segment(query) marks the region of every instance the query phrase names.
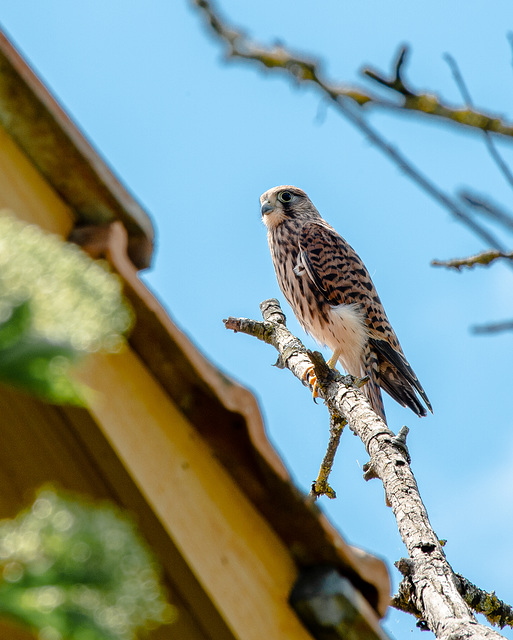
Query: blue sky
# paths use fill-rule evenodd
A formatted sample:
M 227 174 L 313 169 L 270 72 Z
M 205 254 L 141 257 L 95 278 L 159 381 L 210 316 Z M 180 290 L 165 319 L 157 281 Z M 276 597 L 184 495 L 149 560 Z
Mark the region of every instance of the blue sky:
M 454 569 L 485 589 L 495 589 L 499 597 L 513 602 L 511 541 L 513 528 L 513 418 L 510 410 L 512 333 L 480 338 L 469 333 L 469 325 L 513 318 L 512 273 L 504 264 L 458 274 L 429 266 L 432 259 L 466 256 L 487 247 L 424 194 L 312 90 L 295 87 L 284 77 L 260 72 L 241 63 L 225 65 L 219 48 L 185 0 L 87 2 L 4 0 L 0 23 L 106 160 L 153 217 L 158 238 L 153 267 L 143 276 L 179 324 L 214 362 L 257 394 L 270 436 L 298 484 L 306 490 L 317 472 L 327 439 L 327 413 L 289 373 L 272 368 L 274 350 L 253 339 L 226 331 L 221 320 L 228 315 L 258 317 L 258 303 L 267 297 L 282 297 L 276 283 L 257 202 L 260 193 L 277 184 L 294 184 L 306 190 L 324 217 L 349 241 L 365 261 L 406 354 L 433 403 L 434 415 L 422 420 L 387 399 L 386 410 L 392 430 L 408 423 L 414 471 L 437 535 L 448 540 L 446 552 Z M 447 51 L 458 61 L 476 106 L 512 117 L 513 71 L 507 34 L 513 15 L 510 0 L 458 3 L 357 0 L 261 0 L 257 3 L 223 0 L 219 3 L 226 17 L 265 43 L 280 42 L 323 58 L 327 75 L 343 83 L 363 82 L 358 71 L 366 63 L 387 71 L 401 43 L 412 45 L 406 74 L 412 85 L 442 94 L 450 103 L 462 102 L 443 55 Z M 481 137 L 411 116 L 372 112 L 369 121 L 448 193 L 467 185 L 508 207 L 512 192 L 487 154 Z M 321 500 L 322 507 L 348 540 L 386 558 L 396 585 L 394 562 L 405 552 L 379 482 L 364 483 L 361 468 L 367 460 L 363 445 L 348 432 L 344 434 L 331 481 L 339 496 L 336 501 Z M 394 637 L 421 637 L 411 617 L 391 611 L 385 627 Z M 284 301 L 290 329 L 305 337 Z M 511 143 L 498 145 L 513 167 Z

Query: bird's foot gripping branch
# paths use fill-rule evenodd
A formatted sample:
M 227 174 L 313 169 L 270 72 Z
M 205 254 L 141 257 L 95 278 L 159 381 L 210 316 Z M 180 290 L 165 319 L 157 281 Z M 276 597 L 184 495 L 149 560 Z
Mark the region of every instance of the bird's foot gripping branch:
M 319 396 L 323 399 L 330 413 L 330 442 L 317 479 L 312 486 L 311 496 L 316 497 L 324 494 L 333 499 L 336 494 L 327 482 L 344 423 L 361 439 L 370 457 L 365 469 L 365 479 L 378 478 L 383 482 L 387 504 L 392 507 L 401 537 L 410 557 L 400 562 L 409 569 L 403 572 L 404 578 L 400 589 L 401 597 L 397 596 L 393 601 L 394 606 L 414 614 L 422 628 L 432 630 L 438 639 L 449 640 L 479 639 L 496 640 L 504 636 L 476 622 L 471 610 L 472 604 L 463 598 L 462 579 L 454 573 L 446 558 L 442 545 L 432 528 L 410 466 L 410 459 L 406 443 L 407 428 L 402 428 L 397 437 L 373 410 L 368 400 L 358 388 L 359 381 L 350 376 L 343 376 L 329 368 L 320 354 L 309 352 L 297 338 L 286 328 L 286 319 L 276 299 L 269 299 L 260 304 L 263 321 L 231 317 L 224 321 L 226 328 L 253 336 L 275 347 L 278 352 L 278 366 L 289 369 L 303 384 L 308 386 L 306 373 L 314 366 Z M 496 619 L 487 615 L 490 622 L 497 623 Z
M 226 328 L 253 336 L 275 347 L 279 354 L 277 365 L 281 368 L 287 368 L 306 386 L 312 389 L 310 372 L 313 366 L 317 396 L 324 400 L 330 413 L 330 437 L 326 454 L 321 464 L 319 475 L 312 485 L 311 496 L 318 497 L 323 494 L 334 499 L 335 493 L 328 483 L 328 477 L 331 471 L 343 427 L 346 423 L 363 441 L 369 454 L 374 442 L 378 442 L 380 438 L 386 437 L 390 443 L 394 442 L 395 435 L 377 415 L 372 409 L 368 400 L 360 391 L 362 381 L 351 376 L 344 376 L 329 367 L 320 353 L 307 350 L 300 340 L 291 333 L 286 326 L 286 319 L 277 299 L 270 299 L 260 303 L 263 321 L 231 317 L 223 321 Z

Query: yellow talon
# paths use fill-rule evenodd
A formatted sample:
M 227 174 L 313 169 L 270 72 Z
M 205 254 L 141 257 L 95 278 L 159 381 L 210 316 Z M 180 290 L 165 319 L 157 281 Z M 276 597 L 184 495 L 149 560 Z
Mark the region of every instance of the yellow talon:
M 315 374 L 314 365 L 308 368 L 302 377 L 302 381 L 305 382 L 306 381 L 312 388 L 312 395 L 314 400 L 319 397 L 317 376 Z M 330 369 L 336 370 L 336 365 L 338 361 L 340 355 L 340 351 L 334 351 L 333 355 L 326 363 Z
M 317 376 L 315 375 L 314 366 L 310 366 L 305 372 L 302 377 L 302 381 L 304 382 L 306 381 L 312 388 L 312 394 L 314 401 L 319 395 L 318 390 L 318 385 Z

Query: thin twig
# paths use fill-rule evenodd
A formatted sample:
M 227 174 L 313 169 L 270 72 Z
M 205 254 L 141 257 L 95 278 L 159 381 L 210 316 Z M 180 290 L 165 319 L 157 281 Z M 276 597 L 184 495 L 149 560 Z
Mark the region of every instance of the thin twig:
M 346 421 L 335 413 L 330 413 L 330 435 L 326 453 L 320 466 L 318 477 L 312 484 L 309 496 L 316 499 L 322 495 L 326 495 L 330 499 L 336 499 L 336 493 L 329 483 L 329 476 L 332 470 L 336 452 L 338 448 L 343 429 L 346 423 Z
M 382 85 L 395 91 L 406 97 L 416 96 L 405 84 L 402 77 L 402 69 L 409 52 L 407 45 L 404 45 L 400 48 L 394 68 L 394 74 L 389 78 L 385 77 L 383 74 L 369 67 L 363 69 L 362 72 L 366 76 Z
M 359 104 L 364 107 L 375 106 L 391 109 L 395 108 L 404 111 L 408 110 L 422 114 L 439 117 L 453 124 L 463 125 L 476 129 L 497 133 L 496 124 L 491 123 L 498 118 L 488 116 L 469 107 L 457 109 L 444 104 L 438 96 L 432 94 L 419 92 L 406 85 L 402 77 L 402 67 L 405 61 L 408 50 L 406 46 L 401 46 L 394 68 L 394 72 L 388 77 L 383 73 L 369 67 L 361 69 L 363 74 L 381 85 L 391 89 L 404 98 L 401 104 L 387 102 L 380 97 L 368 96 L 369 100 L 360 100 Z M 362 90 L 358 89 L 356 93 L 361 94 Z M 510 128 L 508 123 L 506 131 Z
M 492 158 L 499 169 L 508 183 L 513 189 L 513 174 L 511 170 L 505 161 L 500 154 L 495 144 L 493 139 L 488 131 L 484 131 L 485 139 L 487 147 Z
M 513 68 L 513 33 L 512 31 L 508 31 L 510 32 L 507 32 L 506 36 L 509 42 L 512 56 L 511 59 L 511 64 Z
M 461 73 L 458 65 L 454 57 L 450 54 L 446 52 L 442 57 L 448 65 L 454 80 L 459 90 L 466 105 L 470 107 L 473 106 L 473 102 L 470 93 Z
M 508 331 L 513 331 L 513 320 L 496 323 L 492 323 L 483 325 L 475 325 L 471 327 L 471 331 L 475 334 L 483 335 L 486 334 L 494 334 L 503 332 Z
M 491 135 L 488 131 L 483 130 L 486 145 L 489 153 L 502 174 L 511 187 L 513 187 L 513 174 L 497 149 Z M 450 54 L 446 53 L 444 57 L 451 70 L 455 82 L 458 87 L 463 98 L 469 107 L 473 107 L 473 101 L 467 86 L 456 61 Z M 487 231 L 484 232 L 488 235 L 487 241 L 489 245 L 502 252 L 505 252 L 505 248 L 500 241 L 496 239 L 494 235 Z M 475 200 L 465 198 L 460 192 L 460 198 L 469 205 L 475 207 Z M 479 210 L 487 212 L 491 216 L 495 211 L 489 206 L 487 207 L 481 206 Z M 504 223 L 506 216 L 495 216 L 495 220 L 499 219 Z M 481 237 L 485 239 L 482 232 Z
M 464 267 L 472 268 L 477 265 L 488 265 L 494 261 L 501 258 L 511 260 L 513 260 L 513 252 L 506 253 L 494 250 L 488 250 L 475 255 L 464 258 L 447 260 L 448 261 L 436 260 L 431 261 L 431 266 L 441 266 L 458 270 L 460 270 Z
M 362 117 L 339 100 L 335 98 L 335 103 L 339 111 L 369 139 L 373 144 L 390 158 L 398 167 L 402 171 L 421 187 L 424 191 L 445 208 L 456 218 L 470 229 L 479 237 L 492 246 L 498 248 L 498 241 L 483 227 L 469 216 L 450 196 L 445 193 L 430 180 L 403 154 L 389 143 Z
M 510 186 L 513 187 L 513 174 L 509 167 L 500 154 L 496 147 L 489 131 L 483 130 L 486 145 L 491 156 L 496 165 L 499 169 Z M 450 53 L 445 53 L 444 58 L 451 70 L 454 80 L 460 91 L 464 100 L 469 108 L 473 108 L 473 102 L 470 93 L 456 61 Z
M 468 190 L 461 190 L 458 194 L 459 198 L 468 206 L 472 207 L 479 213 L 502 225 L 508 232 L 513 232 L 513 216 L 495 203 L 492 204 L 489 200 L 475 193 Z

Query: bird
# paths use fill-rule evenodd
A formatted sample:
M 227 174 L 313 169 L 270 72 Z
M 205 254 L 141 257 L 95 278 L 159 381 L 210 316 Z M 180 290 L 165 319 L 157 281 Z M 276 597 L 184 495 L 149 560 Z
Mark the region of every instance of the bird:
M 329 348 L 333 353 L 327 364 L 334 369 L 338 361 L 347 373 L 358 378 L 369 378 L 363 390 L 375 412 L 386 422 L 381 390 L 385 391 L 402 406 L 408 407 L 420 417 L 427 416 L 425 405 L 432 413 L 432 406 L 423 388 L 405 356 L 389 320 L 367 269 L 353 248 L 325 221 L 304 191 L 292 185 L 281 185 L 266 191 L 260 198 L 262 220 L 266 227 L 270 251 L 279 287 L 304 330 L 320 344 Z

